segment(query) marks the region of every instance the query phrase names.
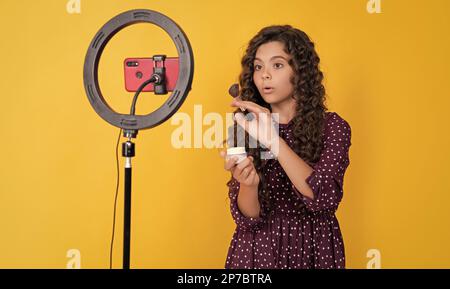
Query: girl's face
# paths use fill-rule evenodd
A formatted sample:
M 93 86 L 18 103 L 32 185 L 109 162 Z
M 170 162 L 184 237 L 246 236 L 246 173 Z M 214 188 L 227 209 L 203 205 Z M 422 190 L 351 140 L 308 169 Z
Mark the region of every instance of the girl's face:
M 278 41 L 273 41 L 261 45 L 257 50 L 254 62 L 254 67 L 253 80 L 260 94 L 266 103 L 273 105 L 279 104 L 291 98 L 294 90 L 294 86 L 291 82 L 294 72 L 288 62 L 291 58 L 284 50 L 284 44 Z

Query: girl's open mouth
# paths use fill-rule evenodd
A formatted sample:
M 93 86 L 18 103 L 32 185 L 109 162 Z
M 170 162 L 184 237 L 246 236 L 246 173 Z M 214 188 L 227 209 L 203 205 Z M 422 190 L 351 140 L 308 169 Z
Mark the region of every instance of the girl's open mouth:
M 274 88 L 270 87 L 266 87 L 264 88 L 263 89 L 264 93 L 267 94 L 273 92 Z

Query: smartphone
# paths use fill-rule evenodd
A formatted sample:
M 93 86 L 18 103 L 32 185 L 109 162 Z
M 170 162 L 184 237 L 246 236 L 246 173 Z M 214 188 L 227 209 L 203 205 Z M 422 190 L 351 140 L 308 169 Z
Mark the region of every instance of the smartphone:
M 125 82 L 125 89 L 129 92 L 136 92 L 141 84 L 150 78 L 153 73 L 154 62 L 152 58 L 126 58 L 124 62 Z M 177 80 L 178 76 L 179 66 L 179 61 L 178 57 L 166 57 L 164 64 L 166 71 L 166 87 L 167 91 L 173 91 L 176 85 Z M 153 83 L 149 83 L 143 90 L 145 92 L 154 92 L 154 87 Z M 163 62 L 157 61 L 156 63 L 157 67 L 162 67 Z

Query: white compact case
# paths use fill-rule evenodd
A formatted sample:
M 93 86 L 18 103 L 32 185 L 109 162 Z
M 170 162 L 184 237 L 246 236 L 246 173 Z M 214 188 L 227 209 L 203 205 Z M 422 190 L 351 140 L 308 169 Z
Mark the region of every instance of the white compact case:
M 226 160 L 228 160 L 232 158 L 233 157 L 237 157 L 238 159 L 236 163 L 239 163 L 243 161 L 247 157 L 247 153 L 245 149 L 245 147 L 230 147 L 232 148 L 228 148 L 227 151 Z

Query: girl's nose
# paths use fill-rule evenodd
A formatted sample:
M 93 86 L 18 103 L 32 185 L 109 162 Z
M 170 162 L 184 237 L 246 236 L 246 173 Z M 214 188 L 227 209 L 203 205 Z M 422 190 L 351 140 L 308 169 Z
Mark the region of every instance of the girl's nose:
M 262 76 L 264 80 L 269 79 L 271 78 L 270 74 L 266 71 L 265 71 Z

